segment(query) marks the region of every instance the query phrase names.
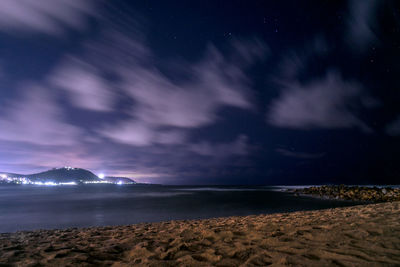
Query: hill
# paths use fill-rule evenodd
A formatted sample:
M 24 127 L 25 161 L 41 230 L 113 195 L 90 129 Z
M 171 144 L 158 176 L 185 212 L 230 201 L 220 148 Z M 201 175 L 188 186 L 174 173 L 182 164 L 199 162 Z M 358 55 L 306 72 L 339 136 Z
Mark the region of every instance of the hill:
M 24 175 L 31 180 L 36 181 L 44 181 L 44 180 L 48 181 L 50 180 L 56 182 L 70 182 L 72 181 L 76 182 L 83 181 L 97 181 L 101 179 L 90 171 L 80 168 L 64 167 L 62 168 L 55 168 L 47 171 L 34 174 Z
M 117 177 L 107 176 L 102 179 L 90 171 L 82 168 L 63 167 L 61 168 L 54 168 L 50 170 L 38 173 L 32 174 L 1 173 L 0 180 L 8 178 L 8 183 L 10 178 L 15 182 L 16 181 L 22 182 L 21 178 L 26 178 L 33 182 L 45 182 L 64 183 L 68 183 L 72 182 L 79 183 L 83 182 L 84 183 L 105 183 L 110 182 L 108 183 L 137 184 L 134 180 L 124 177 Z

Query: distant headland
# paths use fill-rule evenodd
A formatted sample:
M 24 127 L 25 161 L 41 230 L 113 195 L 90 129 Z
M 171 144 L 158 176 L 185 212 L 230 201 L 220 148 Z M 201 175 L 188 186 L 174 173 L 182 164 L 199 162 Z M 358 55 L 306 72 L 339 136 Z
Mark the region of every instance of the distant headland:
M 100 177 L 96 175 L 92 172 L 88 170 L 80 168 L 68 167 L 62 167 L 60 168 L 55 168 L 43 172 L 31 174 L 27 174 L 5 173 L 0 172 L 0 183 L 5 184 L 20 184 L 43 185 L 47 186 L 64 185 L 92 184 L 116 184 L 120 185 L 125 184 L 139 184 L 131 178 L 124 177 L 120 177 L 106 176 L 101 175 Z

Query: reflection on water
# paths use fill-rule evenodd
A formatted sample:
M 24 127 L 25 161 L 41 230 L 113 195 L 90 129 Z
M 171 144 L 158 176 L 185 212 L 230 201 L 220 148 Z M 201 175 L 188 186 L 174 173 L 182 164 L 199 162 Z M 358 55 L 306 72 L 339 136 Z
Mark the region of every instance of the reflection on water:
M 277 191 L 275 187 L 219 187 L 209 186 L 205 187 L 181 186 L 150 186 L 128 185 L 124 186 L 110 185 L 91 185 L 60 187 L 16 186 L 0 185 L 0 232 L 7 232 L 21 230 L 75 227 L 81 227 L 130 224 L 144 222 L 151 222 L 178 219 L 194 219 L 225 216 L 244 215 L 328 208 L 352 205 L 353 203 L 343 201 L 323 200 L 307 197 L 296 197 L 288 193 Z

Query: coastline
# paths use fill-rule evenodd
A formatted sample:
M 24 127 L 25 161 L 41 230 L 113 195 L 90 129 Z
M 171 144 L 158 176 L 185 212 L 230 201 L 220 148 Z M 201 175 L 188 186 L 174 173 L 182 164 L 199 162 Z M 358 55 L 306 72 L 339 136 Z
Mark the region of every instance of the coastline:
M 263 266 L 271 264 L 305 266 L 321 266 L 354 265 L 358 266 L 385 265 L 393 266 L 400 264 L 400 202 L 388 202 L 322 210 L 238 217 L 232 217 L 198 220 L 145 223 L 135 225 L 57 230 L 42 230 L 0 234 L 0 263 L 13 266 L 39 265 L 108 266 L 131 266 L 132 264 L 146 266 L 174 266 L 178 265 L 193 266 L 238 266 L 243 264 L 249 266 Z

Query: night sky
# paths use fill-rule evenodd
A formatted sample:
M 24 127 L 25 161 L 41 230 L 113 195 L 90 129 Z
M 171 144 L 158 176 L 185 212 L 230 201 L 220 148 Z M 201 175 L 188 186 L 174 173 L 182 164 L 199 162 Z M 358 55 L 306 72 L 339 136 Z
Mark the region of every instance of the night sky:
M 264 184 L 377 183 L 398 184 L 400 180 L 400 1 L 359 1 L 158 1 L 0 0 L 0 170 L 4 172 L 31 173 L 63 166 L 79 167 L 108 175 L 129 176 L 138 181 L 169 184 Z

